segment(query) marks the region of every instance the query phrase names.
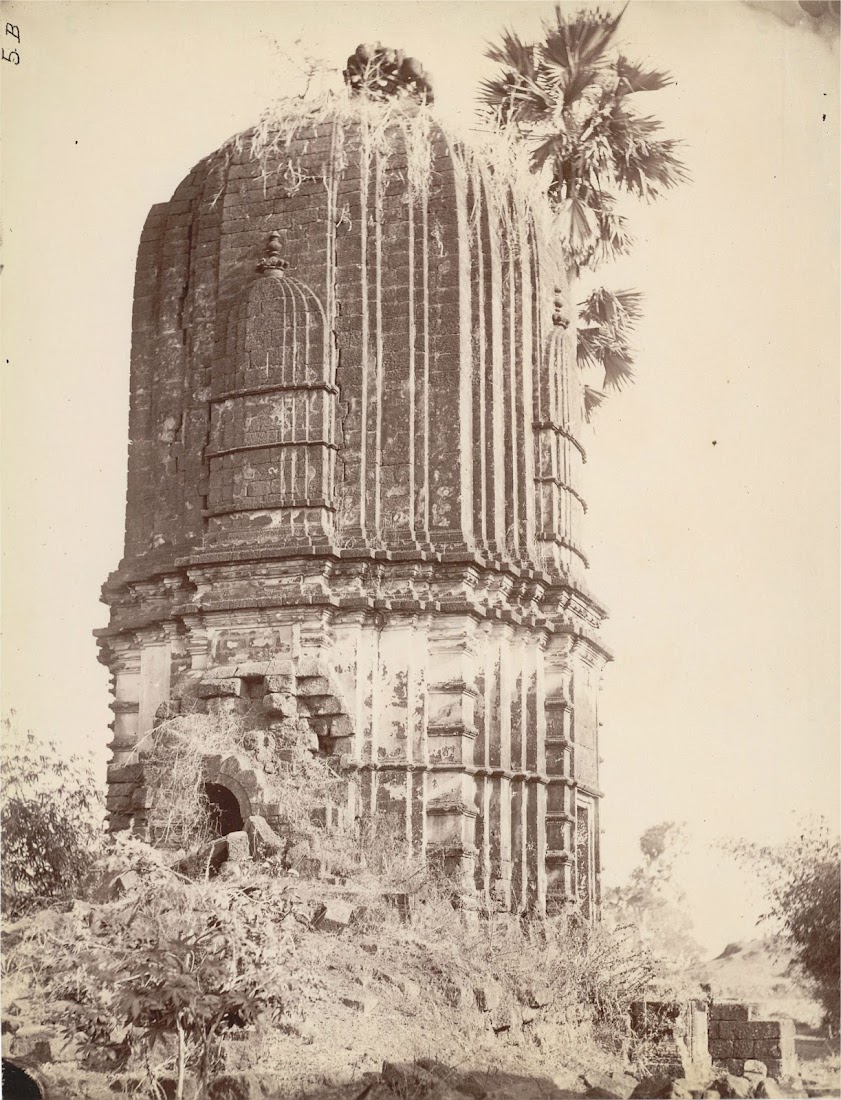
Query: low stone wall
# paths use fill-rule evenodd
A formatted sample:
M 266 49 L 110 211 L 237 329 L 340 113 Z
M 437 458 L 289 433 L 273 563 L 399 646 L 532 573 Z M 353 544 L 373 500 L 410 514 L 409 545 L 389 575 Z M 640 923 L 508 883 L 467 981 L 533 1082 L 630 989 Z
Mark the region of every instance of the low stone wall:
M 769 1075 L 777 1078 L 793 1076 L 797 1073 L 794 1023 L 790 1020 L 767 1020 L 755 1019 L 756 1005 L 737 1002 L 722 1002 L 711 1005 L 709 1013 L 709 1051 L 714 1062 L 726 1066 L 730 1072 L 742 1074 L 747 1060 L 755 1059 L 765 1063 Z
M 682 1076 L 694 1078 L 706 1075 L 711 1069 L 711 1060 L 708 1048 L 708 1022 L 706 1001 L 691 1000 L 682 1004 L 667 1002 L 634 1002 L 631 1006 L 631 1026 L 634 1033 L 649 1045 L 648 1059 L 653 1071 L 664 1074 L 676 1073 Z

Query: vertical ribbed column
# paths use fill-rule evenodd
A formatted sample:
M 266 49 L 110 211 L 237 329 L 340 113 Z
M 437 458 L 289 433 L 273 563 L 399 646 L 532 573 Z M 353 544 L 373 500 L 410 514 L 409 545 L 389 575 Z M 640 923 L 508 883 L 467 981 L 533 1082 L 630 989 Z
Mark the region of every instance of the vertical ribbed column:
M 338 352 L 336 381 L 339 391 L 339 456 L 337 538 L 345 546 L 364 546 L 367 533 L 367 500 L 365 490 L 368 458 L 366 444 L 368 422 L 369 356 L 368 232 L 370 175 L 371 171 L 367 123 L 362 119 L 359 127 L 347 132 L 343 138 L 341 178 L 336 189 L 338 213 L 335 241 L 335 334 Z
M 377 224 L 379 305 L 377 312 L 379 353 L 381 357 L 378 442 L 379 458 L 379 535 L 383 545 L 395 548 L 414 545 L 413 530 L 414 526 L 415 378 L 414 196 L 407 192 L 405 179 L 408 168 L 402 131 L 397 127 L 391 135 L 388 159 L 377 157 L 377 192 L 379 196 Z
M 572 737 L 571 728 L 572 712 L 568 697 L 569 669 L 567 637 L 554 636 L 547 647 L 544 662 L 545 688 L 545 718 L 546 726 L 545 745 L 547 782 L 545 819 L 546 825 L 546 849 L 547 907 L 555 911 L 573 899 L 572 877 L 574 868 L 573 833 L 575 818 L 575 794 L 572 767 Z
M 470 334 L 470 256 L 466 206 L 466 178 L 454 176 L 454 161 L 445 137 L 439 133 L 432 136 L 432 170 L 429 189 L 427 249 L 429 253 L 428 309 L 430 318 L 430 361 L 429 384 L 426 394 L 430 429 L 429 450 L 430 537 L 433 544 L 445 549 L 472 545 L 472 362 Z
M 525 213 L 517 202 L 518 255 L 519 259 L 519 286 L 518 305 L 520 338 L 518 352 L 521 365 L 521 382 L 518 395 L 518 412 L 522 473 L 519 525 L 520 529 L 520 557 L 533 563 L 536 559 L 535 522 L 535 457 L 533 439 L 535 369 L 539 362 L 535 363 L 533 323 L 535 289 L 532 276 L 531 227 Z

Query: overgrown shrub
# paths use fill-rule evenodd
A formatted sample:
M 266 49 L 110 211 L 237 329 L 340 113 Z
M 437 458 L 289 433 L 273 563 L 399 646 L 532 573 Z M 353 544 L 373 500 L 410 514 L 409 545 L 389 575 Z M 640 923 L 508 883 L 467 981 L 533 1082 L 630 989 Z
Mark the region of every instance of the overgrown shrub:
M 131 861 L 140 873 L 140 885 L 119 899 L 46 911 L 29 928 L 7 961 L 7 977 L 15 988 L 48 993 L 46 1009 L 54 1028 L 62 1027 L 79 1042 L 79 1059 L 96 1069 L 143 1068 L 153 1094 L 156 1080 L 174 1066 L 178 1097 L 182 1098 L 189 1075 L 195 1078 L 201 1096 L 209 1077 L 223 1065 L 223 1035 L 232 1028 L 239 1028 L 281 1011 L 280 991 L 289 970 L 289 946 L 276 927 L 287 909 L 281 892 L 265 882 L 260 890 L 218 880 L 190 882 L 166 868 L 161 855 L 138 840 L 117 838 L 103 870 Z
M 169 719 L 162 723 L 140 743 L 137 750 L 145 763 L 147 788 L 153 793 L 148 820 L 152 838 L 157 846 L 191 850 L 203 844 L 213 833 L 210 807 L 205 791 L 205 756 L 217 753 L 225 755 L 239 751 L 245 736 L 245 723 L 239 716 L 221 715 L 210 716 L 198 712 Z
M 763 845 L 747 840 L 731 842 L 724 846 L 747 869 L 757 875 L 769 901 L 769 909 L 760 920 L 778 923 L 784 937 L 793 950 L 795 963 L 811 982 L 825 1012 L 825 1021 L 833 1030 L 838 1031 L 841 951 L 841 854 L 838 835 L 829 826 L 825 819 L 817 819 L 807 823 L 799 835 L 779 845 Z
M 65 757 L 53 742 L 41 740 L 30 731 L 22 732 L 15 729 L 12 719 L 4 719 L 2 743 L 2 795 L 0 799 L 0 826 L 3 847 L 2 870 L 2 912 L 13 917 L 73 894 L 89 872 L 102 842 L 103 809 L 99 791 L 89 764 L 77 756 Z

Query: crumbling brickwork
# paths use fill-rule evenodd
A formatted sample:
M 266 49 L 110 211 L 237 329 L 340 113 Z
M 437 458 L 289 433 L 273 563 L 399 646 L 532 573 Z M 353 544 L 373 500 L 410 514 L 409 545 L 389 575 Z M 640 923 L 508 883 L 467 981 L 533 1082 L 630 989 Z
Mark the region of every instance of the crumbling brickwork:
M 713 1061 L 726 1067 L 733 1073 L 743 1073 L 745 1061 L 753 1059 L 764 1063 L 769 1075 L 776 1078 L 794 1076 L 797 1072 L 794 1024 L 792 1020 L 757 1020 L 755 1007 L 751 1004 L 734 1002 L 721 1002 L 712 1004 L 709 1015 L 709 1050 Z
M 442 857 L 470 895 L 512 911 L 579 903 L 592 915 L 598 906 L 598 686 L 607 654 L 597 638 L 604 610 L 586 589 L 582 543 L 583 387 L 575 369 L 574 325 L 558 243 L 546 229 L 545 203 L 463 148 L 419 108 L 357 105 L 281 119 L 235 138 L 194 168 L 167 203 L 152 207 L 139 248 L 133 324 L 126 555 L 102 589 L 112 615 L 98 639 L 114 680 L 111 827 L 127 828 L 140 812 L 119 782 L 161 704 L 228 699 L 244 707 L 253 696 L 283 695 L 253 670 L 278 658 L 327 670 L 333 712 L 310 714 L 320 749 L 358 779 L 356 814 L 388 818 L 416 851 Z M 299 694 L 276 705 L 304 707 Z

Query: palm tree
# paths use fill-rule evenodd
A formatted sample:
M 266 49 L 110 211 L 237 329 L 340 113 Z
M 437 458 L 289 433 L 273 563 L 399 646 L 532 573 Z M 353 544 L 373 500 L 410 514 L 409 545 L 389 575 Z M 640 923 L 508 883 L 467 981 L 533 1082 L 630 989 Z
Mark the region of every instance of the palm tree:
M 633 98 L 637 93 L 658 91 L 673 83 L 669 73 L 633 64 L 614 47 L 622 12 L 617 15 L 597 11 L 581 11 L 568 19 L 557 5 L 554 22 L 544 24 L 542 42 L 524 43 L 513 30 L 503 32 L 500 43 L 489 48 L 486 55 L 502 67 L 498 75 L 482 83 L 480 98 L 498 127 L 507 129 L 530 145 L 532 169 L 547 176 L 547 190 L 557 214 L 570 278 L 629 251 L 633 241 L 617 204 L 624 194 L 650 201 L 688 177 L 678 153 L 679 142 L 661 136 L 662 122 L 639 112 Z M 640 313 L 641 296 L 635 291 L 611 292 L 599 288 L 581 304 L 578 334 L 578 360 L 581 367 L 598 366 L 604 370 L 604 387 L 617 389 L 633 378 L 630 336 Z M 605 393 L 587 388 L 585 398 L 588 412 L 603 401 Z

